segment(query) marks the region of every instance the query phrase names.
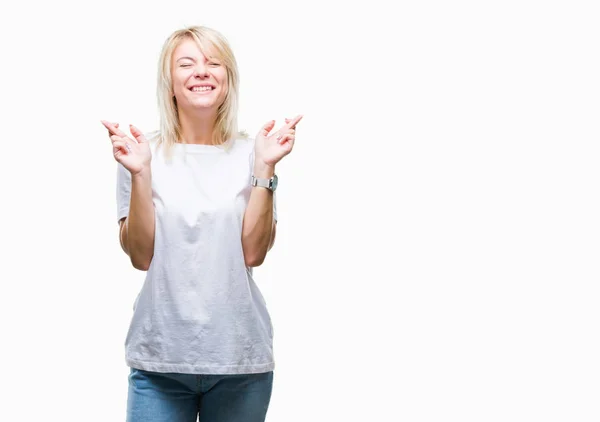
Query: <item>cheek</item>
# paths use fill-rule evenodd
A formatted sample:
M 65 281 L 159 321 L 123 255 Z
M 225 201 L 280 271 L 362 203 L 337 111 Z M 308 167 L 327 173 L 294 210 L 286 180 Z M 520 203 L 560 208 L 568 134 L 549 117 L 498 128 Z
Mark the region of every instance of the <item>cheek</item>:
M 213 76 L 221 85 L 226 86 L 228 81 L 226 80 L 228 79 L 226 70 L 222 68 L 218 68 L 213 74 Z
M 177 98 L 175 99 L 180 99 L 183 95 L 184 93 L 180 85 L 174 85 L 173 88 L 173 95 Z
M 224 89 L 222 90 L 226 93 L 227 92 L 229 87 L 228 78 L 226 73 L 220 75 L 219 80 Z
M 185 93 L 187 89 L 185 85 L 186 78 L 182 77 L 182 75 L 178 74 L 174 74 L 173 77 L 172 81 L 173 85 L 173 92 L 176 97 L 180 97 L 185 94 Z

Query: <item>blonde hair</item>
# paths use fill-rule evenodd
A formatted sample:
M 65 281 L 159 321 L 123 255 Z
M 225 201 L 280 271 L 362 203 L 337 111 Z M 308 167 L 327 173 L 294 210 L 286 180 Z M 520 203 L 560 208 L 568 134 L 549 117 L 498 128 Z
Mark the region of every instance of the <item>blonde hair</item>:
M 216 30 L 202 26 L 191 26 L 173 32 L 165 41 L 159 58 L 157 88 L 157 94 L 160 122 L 160 128 L 153 138 L 157 142 L 157 146 L 164 147 L 166 155 L 170 155 L 174 144 L 181 139 L 182 130 L 178 114 L 177 105 L 174 96 L 171 70 L 173 52 L 183 40 L 190 39 L 196 42 L 201 51 L 205 54 L 208 50 L 212 50 L 216 57 L 226 69 L 228 84 L 226 96 L 223 103 L 219 106 L 215 128 L 212 138 L 213 145 L 225 145 L 234 138 L 238 137 L 247 138 L 247 133 L 238 130 L 237 123 L 237 118 L 239 90 L 239 76 L 237 64 L 232 50 L 226 38 Z

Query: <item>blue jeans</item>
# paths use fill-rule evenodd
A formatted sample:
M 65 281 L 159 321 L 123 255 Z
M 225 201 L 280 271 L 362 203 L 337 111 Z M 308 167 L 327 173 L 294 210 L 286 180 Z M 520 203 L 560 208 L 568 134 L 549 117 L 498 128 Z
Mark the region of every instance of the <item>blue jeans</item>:
M 127 422 L 195 422 L 199 416 L 199 422 L 264 422 L 271 397 L 273 378 L 273 372 L 254 374 L 228 375 L 201 375 L 152 372 L 131 368 L 127 404 Z

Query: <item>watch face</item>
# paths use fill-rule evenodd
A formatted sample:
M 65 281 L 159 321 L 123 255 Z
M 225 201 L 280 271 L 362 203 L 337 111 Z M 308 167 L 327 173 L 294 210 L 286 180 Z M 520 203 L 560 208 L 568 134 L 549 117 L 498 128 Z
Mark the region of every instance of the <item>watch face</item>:
M 272 181 L 271 186 L 273 191 L 277 188 L 278 180 L 278 179 L 277 175 L 274 175 Z

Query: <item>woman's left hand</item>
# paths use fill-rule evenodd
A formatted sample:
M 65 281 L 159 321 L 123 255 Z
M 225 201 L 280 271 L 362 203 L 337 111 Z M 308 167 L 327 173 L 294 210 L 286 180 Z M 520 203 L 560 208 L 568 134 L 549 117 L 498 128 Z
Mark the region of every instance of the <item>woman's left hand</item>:
M 279 130 L 271 134 L 270 133 L 275 124 L 274 120 L 263 126 L 256 138 L 255 143 L 255 163 L 259 165 L 264 165 L 270 167 L 274 167 L 282 158 L 290 153 L 293 147 L 295 139 L 295 128 L 298 123 L 304 116 L 299 115 L 290 120 L 286 119 L 286 124 Z

